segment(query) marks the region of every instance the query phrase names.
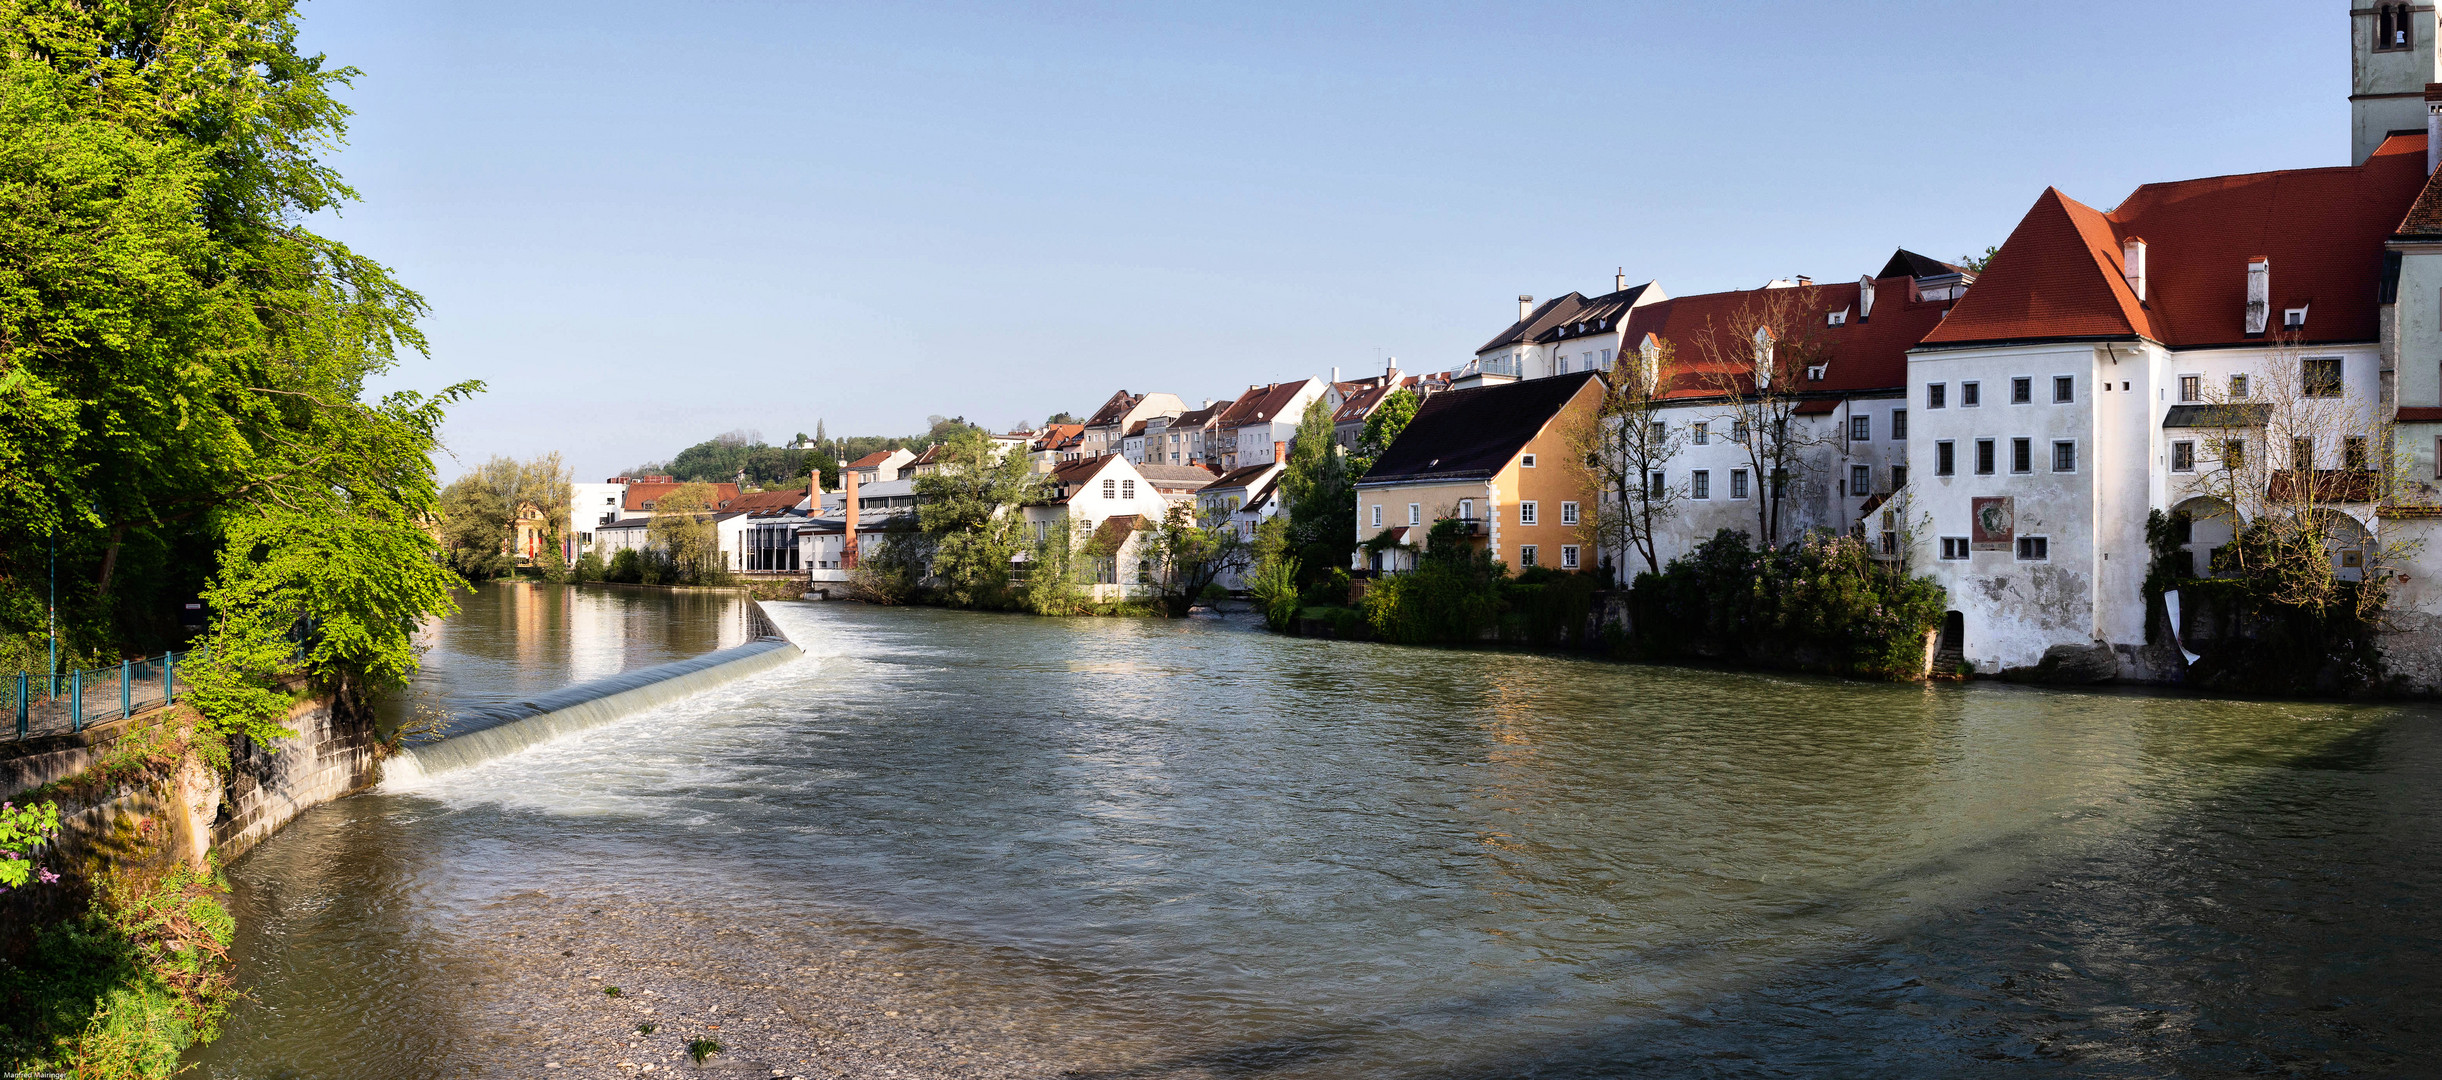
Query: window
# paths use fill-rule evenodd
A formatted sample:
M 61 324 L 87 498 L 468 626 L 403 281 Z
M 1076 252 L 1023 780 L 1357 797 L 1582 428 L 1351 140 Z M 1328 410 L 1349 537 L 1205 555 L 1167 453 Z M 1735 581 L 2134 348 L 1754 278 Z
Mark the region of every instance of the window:
M 2194 449 L 2196 445 L 2191 441 L 2178 441 L 2171 444 L 2170 465 L 2172 471 L 2182 473 L 2195 471 Z
M 1787 496 L 1789 476 L 1785 469 L 1774 469 L 1772 476 L 1772 497 L 1777 499 Z
M 2017 558 L 2022 561 L 2048 561 L 2048 538 L 2040 536 L 2021 536 L 2016 539 Z
M 1529 453 L 1522 456 L 1520 463 L 1522 468 L 1536 468 L 1536 454 Z
M 1942 383 L 1932 383 L 1927 386 L 1927 409 L 1940 409 L 1945 407 L 1946 386 Z
M 1108 499 L 1116 497 L 1116 479 L 1106 478 L 1101 481 L 1101 497 Z
M 1968 560 L 1970 551 L 1969 539 L 1965 537 L 1941 537 L 1941 560 Z
M 1980 382 L 1966 381 L 1960 384 L 1960 407 L 1978 407 L 1980 403 Z
M 1904 440 L 1907 436 L 1907 412 L 1904 408 L 1892 411 L 1889 427 L 1889 438 L 1893 440 Z
M 2031 459 L 2031 440 L 2026 438 L 2016 438 L 2011 441 L 2012 449 L 2012 472 L 2017 473 L 2032 472 Z
M 2304 307 L 2285 309 L 2283 326 L 2285 330 L 2293 331 L 2303 329 L 2307 317 L 2308 309 Z
M 1905 487 L 1907 476 L 1907 465 L 1893 465 L 1891 469 L 1891 490 L 1895 492 Z
M 2178 385 L 2180 396 L 2181 403 L 2192 403 L 2201 401 L 2201 377 L 2196 375 L 2183 375 L 2178 378 Z
M 1573 526 L 1579 524 L 1580 519 L 1579 504 L 1574 501 L 1563 501 L 1561 505 L 1561 524 Z
M 2070 376 L 2055 376 L 2053 380 L 2053 403 L 2071 403 L 2074 399 L 2074 378 Z
M 2072 440 L 2056 440 L 2052 447 L 2052 471 L 2056 473 L 2066 473 L 2075 472 L 2077 468 L 2077 444 Z
M 1649 473 L 1647 479 L 1647 498 L 1658 499 L 1664 496 L 1665 489 L 1665 474 L 1661 471 L 1657 470 Z
M 1840 326 L 1846 323 L 1848 314 L 1846 309 L 1830 312 L 1828 318 L 1828 324 L 1832 326 Z
M 1407 524 L 1413 526 L 1421 524 L 1421 511 L 1420 504 L 1412 503 L 1408 505 Z
M 2368 444 L 2364 437 L 2352 436 L 2344 439 L 2344 469 L 2362 471 L 2368 469 Z
M 1691 440 L 1694 445 L 1709 445 L 1709 422 L 1694 422 L 1692 430 L 1692 436 Z
M 1121 486 L 1121 498 L 1132 501 L 1136 496 L 1136 482 L 1131 479 L 1122 481 Z
M 2308 358 L 2301 361 L 2302 391 L 2307 397 L 2336 397 L 2340 395 L 2342 387 L 2341 359 L 2336 357 Z
M 2409 4 L 2377 4 L 2375 34 L 2371 44 L 2374 51 L 2394 51 L 2412 48 L 2414 44 Z
M 1600 351 L 1601 361 L 1607 367 L 1611 364 L 1613 357 L 1613 350 L 1607 348 Z
M 1850 495 L 1863 496 L 1872 493 L 1871 469 L 1868 465 L 1859 464 L 1851 466 L 1850 487 Z
M 1152 584 L 1152 563 L 1148 560 L 1140 560 L 1137 565 L 1136 580 L 1139 585 Z
M 1519 550 L 1520 558 L 1520 564 L 1522 568 L 1530 568 L 1537 565 L 1537 545 L 1522 545 Z
M 2249 376 L 2245 374 L 2233 374 L 2230 379 L 2230 399 L 2235 400 L 2246 400 L 2249 396 Z
M 1849 423 L 1849 440 L 1854 441 L 1871 441 L 1871 419 L 1870 415 L 1851 416 Z
M 1580 548 L 1576 545 L 1563 545 L 1561 551 L 1561 568 L 1565 570 L 1575 570 L 1579 568 L 1580 562 L 1579 558 Z
M 1474 520 L 1474 505 L 1472 499 L 1461 499 L 1457 505 L 1457 519 L 1468 521 Z
M 2311 437 L 2292 439 L 2292 447 L 2291 468 L 2299 470 L 2312 469 L 2314 460 L 2313 441 Z
M 1730 498 L 1736 500 L 1742 500 L 1749 497 L 1748 471 L 1744 469 L 1733 469 L 1730 475 L 1731 482 L 1730 493 Z
M 1691 473 L 1690 498 L 1698 500 L 1706 500 L 1710 499 L 1709 484 L 1709 470 L 1696 470 Z
M 2032 401 L 2031 377 L 2012 377 L 2011 382 L 2011 404 L 2028 404 Z
M 2220 457 L 2224 465 L 2233 470 L 2244 469 L 2246 462 L 2246 444 L 2244 440 L 2234 438 L 2224 441 L 2220 447 Z
M 1371 509 L 1371 523 L 1372 527 L 1379 528 L 1383 526 L 1383 507 L 1379 504 L 1374 504 Z
M 1648 423 L 1648 447 L 1657 449 L 1662 446 L 1666 437 L 1666 426 L 1664 422 L 1659 420 Z
M 1955 476 L 1955 449 L 1953 441 L 1938 441 L 1936 445 L 1936 472 L 1938 476 Z
M 1975 470 L 1978 475 L 1992 475 L 1995 471 L 1995 441 L 1991 439 L 1981 439 L 1976 441 L 1976 451 Z
M 1733 443 L 1743 444 L 1748 443 L 1750 434 L 1748 424 L 1743 418 L 1733 421 L 1731 436 Z

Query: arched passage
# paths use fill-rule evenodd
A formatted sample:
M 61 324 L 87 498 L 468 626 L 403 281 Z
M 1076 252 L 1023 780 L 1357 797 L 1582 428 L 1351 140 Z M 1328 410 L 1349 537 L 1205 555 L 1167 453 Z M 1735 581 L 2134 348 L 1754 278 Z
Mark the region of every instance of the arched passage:
M 2188 577 L 2213 577 L 2212 553 L 2230 543 L 2244 523 L 2242 516 L 2225 501 L 2209 496 L 2198 496 L 2183 501 L 2171 508 L 2174 522 L 2184 519 L 2179 535 L 2181 551 L 2185 553 L 2187 565 L 2175 568 L 2185 571 Z

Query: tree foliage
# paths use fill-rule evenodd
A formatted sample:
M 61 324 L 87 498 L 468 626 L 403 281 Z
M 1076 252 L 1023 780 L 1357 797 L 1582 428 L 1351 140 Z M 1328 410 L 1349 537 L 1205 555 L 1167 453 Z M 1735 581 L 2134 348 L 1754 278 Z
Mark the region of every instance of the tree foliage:
M 1369 472 L 1372 464 L 1393 444 L 1416 415 L 1420 403 L 1416 395 L 1408 389 L 1399 388 L 1386 395 L 1368 418 L 1359 435 L 1354 453 L 1350 456 L 1348 471 L 1352 477 L 1361 478 Z
M 1355 488 L 1347 457 L 1333 439 L 1332 408 L 1320 397 L 1306 408 L 1291 444 L 1279 484 L 1289 516 L 1288 539 L 1309 578 L 1331 568 L 1347 568 L 1354 547 L 1357 515 Z
M 1596 495 L 1581 512 L 1578 530 L 1588 547 L 1608 562 L 1614 555 L 1642 557 L 1646 572 L 1658 572 L 1657 543 L 1661 532 L 1680 514 L 1685 488 L 1653 480 L 1688 441 L 1683 424 L 1676 428 L 1666 421 L 1665 377 L 1674 367 L 1672 347 L 1656 339 L 1647 349 L 1626 351 L 1604 385 L 1600 404 L 1593 414 L 1572 419 L 1562 433 L 1575 457 L 1581 462 Z
M 309 218 L 355 197 L 318 155 L 343 138 L 348 111 L 332 94 L 356 73 L 297 51 L 294 0 L 228 0 L 205 7 L 0 0 L 0 251 L 0 453 L 0 619 L 22 620 L 56 539 L 71 608 L 107 610 L 129 551 L 169 552 L 146 576 L 203 580 L 198 554 L 219 552 L 206 592 L 215 612 L 211 661 L 194 669 L 200 706 L 223 727 L 270 735 L 286 708 L 267 691 L 301 657 L 313 677 L 353 694 L 398 681 L 413 664 L 408 635 L 416 620 L 448 610 L 451 579 L 421 526 L 438 507 L 430 460 L 443 407 L 481 388 L 468 382 L 431 397 L 405 391 L 367 402 L 364 383 L 391 367 L 399 348 L 422 350 L 422 300 L 377 263 L 306 227 Z M 141 623 L 121 607 L 111 633 L 137 639 Z
M 647 526 L 647 544 L 665 563 L 672 580 L 658 583 L 717 584 L 728 581 L 727 569 L 720 549 L 713 515 L 718 493 L 709 484 L 691 483 L 676 488 L 656 501 L 654 514 Z
M 979 428 L 958 429 L 943 445 L 939 470 L 915 479 L 919 528 L 930 543 L 933 575 L 947 604 L 964 607 L 1002 607 L 1011 603 L 1009 584 L 1012 560 L 1028 546 L 1024 517 L 1016 509 L 1039 500 L 1045 491 L 1044 478 L 1033 472 L 1022 454 L 1006 453 Z
M 1913 577 L 1875 558 L 1862 539 L 1818 533 L 1777 549 L 1756 550 L 1743 532 L 1723 530 L 1657 574 L 1640 574 L 1635 584 L 1640 603 L 1636 631 L 1643 646 L 1660 655 L 1701 655 L 1780 667 L 1809 668 L 1844 674 L 1905 679 L 1922 674 L 1928 635 L 1947 608 L 1946 592 L 1929 577 Z
M 524 462 L 498 455 L 441 489 L 440 543 L 451 567 L 471 582 L 512 573 L 517 561 L 511 547 L 518 508 L 532 504 L 540 513 L 541 544 L 536 561 L 555 568 L 559 565 L 562 534 L 569 519 L 572 476 L 555 451 Z
M 1142 557 L 1151 562 L 1155 598 L 1168 615 L 1181 615 L 1225 574 L 1247 568 L 1250 558 L 1249 544 L 1229 522 L 1227 511 L 1214 516 L 1218 520 L 1199 520 L 1189 505 L 1172 505 L 1162 521 L 1155 523 L 1139 543 Z

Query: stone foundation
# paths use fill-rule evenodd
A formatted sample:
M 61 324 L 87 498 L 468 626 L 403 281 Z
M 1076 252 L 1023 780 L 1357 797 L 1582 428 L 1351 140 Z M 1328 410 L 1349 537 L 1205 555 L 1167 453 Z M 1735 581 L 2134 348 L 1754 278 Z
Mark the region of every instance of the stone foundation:
M 368 787 L 379 781 L 379 750 L 369 718 L 356 720 L 335 715 L 331 699 L 323 695 L 296 705 L 283 725 L 298 733 L 265 746 L 241 737 L 231 743 L 232 774 L 223 790 L 218 816 L 210 823 L 211 846 L 225 861 L 238 857 L 305 810 Z

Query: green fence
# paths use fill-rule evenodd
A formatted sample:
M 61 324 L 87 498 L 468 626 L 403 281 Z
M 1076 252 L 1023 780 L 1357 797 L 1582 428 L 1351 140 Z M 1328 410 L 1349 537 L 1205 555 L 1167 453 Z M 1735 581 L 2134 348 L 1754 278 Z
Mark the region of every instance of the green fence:
M 115 666 L 73 670 L 54 675 L 20 672 L 0 690 L 0 700 L 6 703 L 15 739 L 81 731 L 89 724 L 117 719 L 175 702 L 181 689 L 179 670 L 198 654 L 192 650 L 121 662 Z

